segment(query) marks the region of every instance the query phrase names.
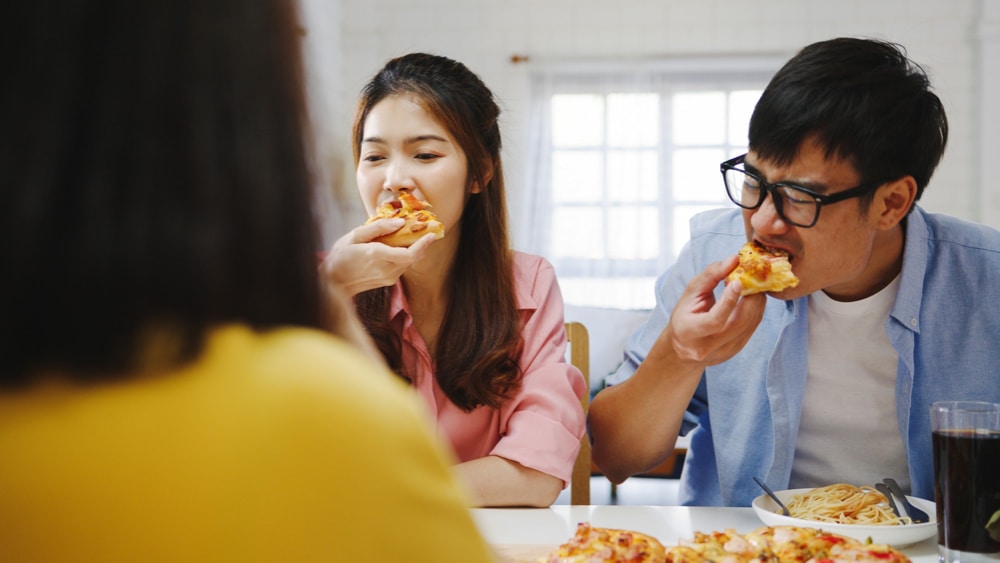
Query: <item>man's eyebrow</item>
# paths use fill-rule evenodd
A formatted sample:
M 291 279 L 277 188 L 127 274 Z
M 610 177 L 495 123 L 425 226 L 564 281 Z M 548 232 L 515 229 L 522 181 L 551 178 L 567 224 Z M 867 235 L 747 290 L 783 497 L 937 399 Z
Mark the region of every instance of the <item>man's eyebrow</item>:
M 771 182 L 764 180 L 769 184 L 779 184 L 796 187 L 804 188 L 810 191 L 820 194 L 828 193 L 830 189 L 827 185 L 819 182 L 809 181 L 799 182 L 801 181 L 791 181 L 779 180 L 776 182 Z M 744 166 L 747 171 L 750 172 L 763 179 L 764 175 L 754 166 L 744 160 Z

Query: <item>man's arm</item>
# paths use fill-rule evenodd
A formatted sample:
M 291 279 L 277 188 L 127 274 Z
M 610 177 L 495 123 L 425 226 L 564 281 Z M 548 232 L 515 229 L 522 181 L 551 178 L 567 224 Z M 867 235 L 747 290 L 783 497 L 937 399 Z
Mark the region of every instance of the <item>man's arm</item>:
M 685 411 L 698 385 L 705 368 L 731 358 L 746 344 L 762 318 L 766 299 L 762 294 L 739 298 L 739 283 L 729 283 L 718 302 L 714 296 L 714 289 L 736 265 L 738 258 L 734 256 L 712 264 L 691 281 L 673 308 L 669 321 L 632 377 L 623 383 L 605 389 L 594 398 L 589 413 L 593 460 L 611 482 L 620 483 L 630 476 L 654 467 L 672 453 Z

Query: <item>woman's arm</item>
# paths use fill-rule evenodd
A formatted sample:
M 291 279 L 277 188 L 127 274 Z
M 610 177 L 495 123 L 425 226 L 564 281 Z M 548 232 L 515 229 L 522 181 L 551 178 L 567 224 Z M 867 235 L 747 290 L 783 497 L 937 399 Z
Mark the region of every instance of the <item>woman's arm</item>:
M 337 284 L 328 280 L 325 284 L 321 282 L 323 292 L 325 312 L 325 328 L 355 346 L 367 357 L 380 365 L 384 365 L 384 359 L 377 349 L 355 313 L 354 307 L 351 301 Z
M 588 390 L 578 369 L 565 361 L 566 337 L 561 294 L 552 267 L 543 259 L 526 255 L 515 255 L 515 280 L 520 312 L 524 320 L 522 330 L 523 347 L 520 362 L 523 375 L 520 385 L 500 407 L 500 439 L 486 457 L 464 463 L 458 467 L 480 505 L 508 505 L 549 506 L 571 477 L 573 465 L 585 432 L 585 421 L 581 399 Z
M 516 462 L 497 456 L 492 455 L 458 464 L 455 468 L 459 480 L 465 483 L 469 491 L 472 505 L 477 507 L 490 506 L 508 506 L 548 507 L 555 501 L 563 487 L 562 479 L 537 470 L 526 467 Z

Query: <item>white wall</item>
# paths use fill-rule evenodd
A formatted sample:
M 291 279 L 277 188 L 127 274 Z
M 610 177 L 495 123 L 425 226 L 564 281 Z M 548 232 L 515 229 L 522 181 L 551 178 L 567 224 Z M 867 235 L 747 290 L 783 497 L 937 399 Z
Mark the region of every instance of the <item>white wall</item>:
M 1000 227 L 1000 186 L 991 181 L 981 190 L 982 180 L 994 176 L 985 170 L 997 156 L 997 110 L 989 107 L 1000 94 L 1000 0 L 619 0 L 339 0 L 339 10 L 327 10 L 329 16 L 339 18 L 340 70 L 332 104 L 331 129 L 340 132 L 329 156 L 347 198 L 353 220 L 364 218 L 355 193 L 348 135 L 357 91 L 387 59 L 412 51 L 432 52 L 460 60 L 481 76 L 501 100 L 505 160 L 512 211 L 516 213 L 524 194 L 524 142 L 529 70 L 534 65 L 563 60 L 667 57 L 681 55 L 748 53 L 789 56 L 808 43 L 837 36 L 873 36 L 901 43 L 928 72 L 949 113 L 951 133 L 947 152 L 923 198 L 923 207 Z M 529 63 L 512 64 L 509 58 L 515 54 L 529 56 Z M 988 128 L 981 117 L 988 115 L 994 126 Z
M 300 16 L 306 29 L 306 37 L 302 48 L 307 76 L 307 89 L 316 151 L 319 157 L 318 178 L 319 185 L 316 191 L 316 204 L 317 214 L 322 220 L 322 233 L 324 241 L 330 241 L 341 234 L 351 222 L 350 212 L 342 208 L 341 202 L 357 200 L 354 190 L 342 180 L 343 172 L 340 168 L 346 161 L 339 156 L 348 145 L 343 143 L 344 130 L 339 121 L 343 107 L 350 95 L 342 89 L 343 79 L 342 61 L 344 57 L 341 38 L 341 27 L 340 2 L 324 0 L 300 0 Z

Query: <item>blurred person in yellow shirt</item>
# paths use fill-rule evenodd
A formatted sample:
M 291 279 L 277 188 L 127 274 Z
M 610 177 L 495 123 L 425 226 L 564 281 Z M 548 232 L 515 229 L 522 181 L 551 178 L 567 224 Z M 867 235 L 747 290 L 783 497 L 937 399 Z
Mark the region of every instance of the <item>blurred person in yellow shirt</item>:
M 491 556 L 467 509 L 467 495 L 452 478 L 449 455 L 432 435 L 424 408 L 372 353 L 344 297 L 319 289 L 315 251 L 319 246 L 311 209 L 311 179 L 298 16 L 293 0 L 185 2 L 69 1 L 54 7 L 28 1 L 5 9 L 12 28 L 0 36 L 0 47 L 8 59 L 0 106 L 0 260 L 5 266 L 0 281 L 0 561 L 486 561 Z

